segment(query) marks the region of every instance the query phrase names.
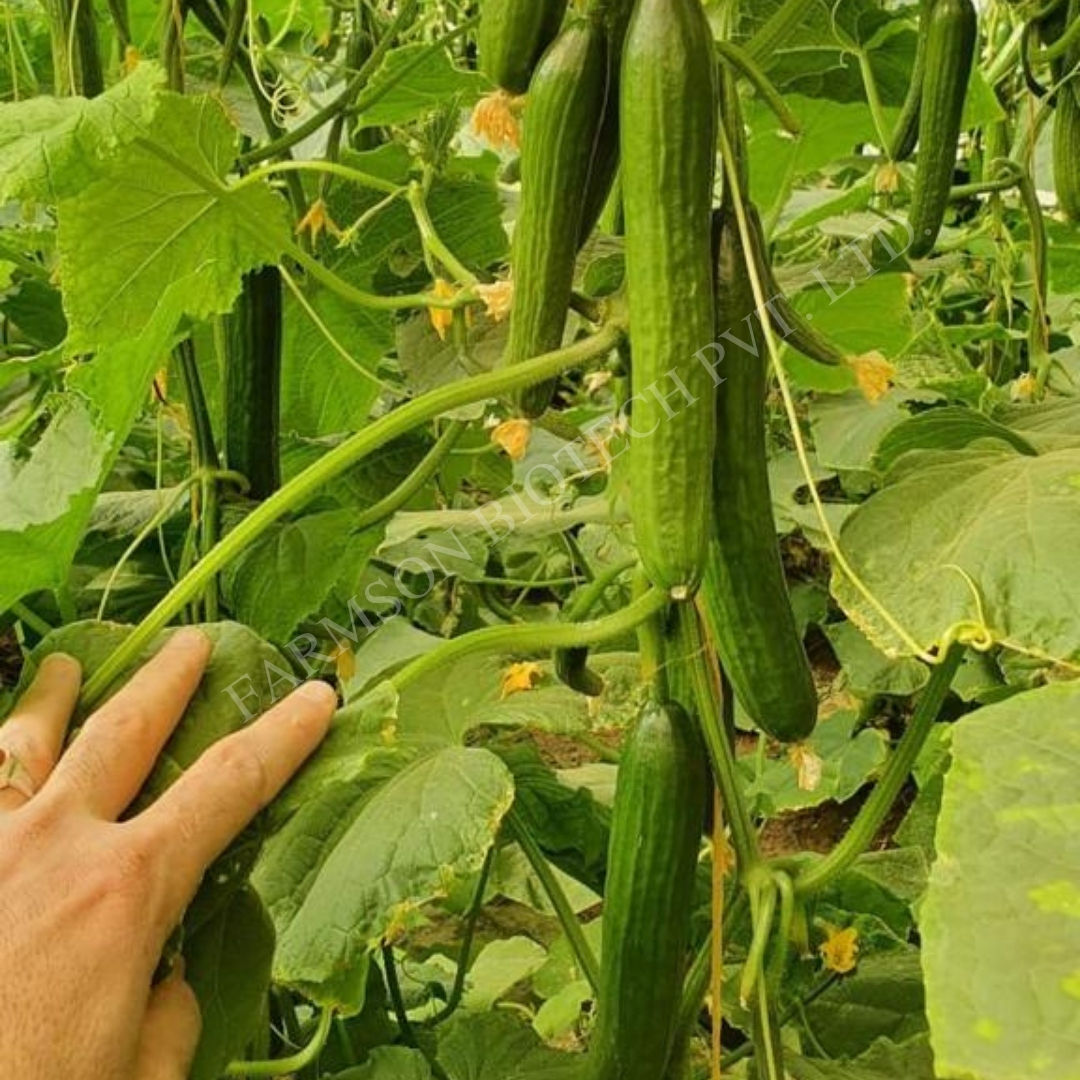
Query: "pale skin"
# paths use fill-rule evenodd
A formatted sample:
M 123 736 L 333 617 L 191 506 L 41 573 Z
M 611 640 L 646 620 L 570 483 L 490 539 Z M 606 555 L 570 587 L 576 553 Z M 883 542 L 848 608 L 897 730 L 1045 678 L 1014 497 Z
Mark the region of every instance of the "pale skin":
M 332 688 L 318 681 L 302 686 L 251 725 L 213 745 L 157 802 L 136 816 L 121 821 L 199 683 L 212 649 L 209 640 L 196 630 L 182 630 L 117 693 L 94 713 L 68 748 L 61 752 L 82 679 L 78 662 L 59 653 L 44 660 L 32 685 L 0 729 L 0 747 L 23 763 L 35 795 L 10 787 L 0 788 L 0 1059 L 5 1080 L 180 1080 L 187 1076 L 201 1026 L 196 998 L 178 970 L 156 986 L 151 983 L 165 943 L 197 889 L 205 869 L 302 764 L 326 733 L 336 702 Z

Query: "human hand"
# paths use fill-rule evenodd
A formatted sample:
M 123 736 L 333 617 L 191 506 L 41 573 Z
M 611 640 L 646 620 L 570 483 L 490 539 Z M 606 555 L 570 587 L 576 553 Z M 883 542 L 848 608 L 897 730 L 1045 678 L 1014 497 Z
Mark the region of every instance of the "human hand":
M 137 794 L 198 685 L 211 653 L 211 642 L 197 630 L 180 630 L 125 686 L 91 716 L 66 752 L 60 753 L 82 679 L 78 662 L 59 653 L 45 658 L 29 690 L 0 729 L 0 775 L 10 778 L 0 789 L 0 1059 L 4 1080 L 180 1080 L 187 1075 L 199 1034 L 199 1012 L 193 993 L 178 971 L 152 989 L 151 982 L 164 945 L 196 891 L 205 869 L 284 784 L 324 737 L 336 704 L 332 687 L 317 681 L 300 687 L 253 724 L 215 744 L 149 808 L 128 820 L 117 822 Z

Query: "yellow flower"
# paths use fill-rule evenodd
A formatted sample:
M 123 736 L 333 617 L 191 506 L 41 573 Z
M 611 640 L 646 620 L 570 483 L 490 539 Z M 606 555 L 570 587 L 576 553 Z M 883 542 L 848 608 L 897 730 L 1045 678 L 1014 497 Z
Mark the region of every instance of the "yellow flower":
M 896 368 L 877 350 L 850 357 L 848 363 L 854 373 L 860 389 L 868 402 L 875 403 L 887 393 L 896 374 Z
M 1018 377 L 1012 384 L 1010 390 L 1010 396 L 1013 401 L 1024 402 L 1031 402 L 1035 397 L 1038 385 L 1036 376 L 1031 373 L 1025 373 Z
M 853 927 L 841 929 L 825 923 L 828 936 L 819 949 L 826 969 L 842 975 L 854 970 L 857 962 L 858 946 L 858 930 Z
M 508 316 L 512 307 L 514 291 L 512 281 L 504 280 L 489 284 L 477 284 L 474 288 L 475 292 L 483 302 L 485 306 L 486 313 L 494 322 L 501 322 Z
M 875 194 L 891 194 L 896 192 L 900 185 L 900 171 L 895 163 L 889 162 L 882 165 L 877 169 L 874 179 Z
M 519 662 L 511 665 L 504 673 L 502 679 L 500 697 L 504 699 L 516 693 L 531 690 L 537 681 L 541 678 L 542 672 L 540 665 L 535 662 Z
M 125 75 L 130 75 L 137 67 L 141 59 L 139 51 L 134 45 L 128 44 L 125 49 L 122 61 L 122 69 Z
M 445 340 L 448 332 L 453 323 L 454 313 L 452 308 L 430 307 L 428 311 L 432 325 L 438 334 L 441 340 Z M 452 299 L 456 294 L 456 290 L 451 283 L 441 278 L 437 278 L 431 291 L 433 296 L 440 299 Z
M 531 423 L 528 419 L 516 418 L 499 423 L 491 432 L 491 442 L 498 446 L 514 461 L 520 461 L 525 457 L 531 436 Z
M 474 108 L 472 119 L 472 128 L 477 135 L 483 138 L 496 150 L 508 147 L 517 150 L 520 144 L 520 127 L 516 114 L 521 100 L 500 89 L 482 98 Z
M 296 226 L 295 233 L 299 235 L 306 231 L 310 232 L 312 241 L 316 243 L 324 230 L 333 236 L 338 238 L 342 237 L 342 231 L 329 215 L 325 202 L 320 198 L 316 198 L 312 203 L 303 217 Z

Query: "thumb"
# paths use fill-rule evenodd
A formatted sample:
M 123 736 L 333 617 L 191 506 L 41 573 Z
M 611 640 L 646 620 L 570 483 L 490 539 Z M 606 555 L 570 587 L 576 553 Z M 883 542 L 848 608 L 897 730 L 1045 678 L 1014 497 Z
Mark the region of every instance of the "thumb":
M 194 1058 L 201 1029 L 200 1011 L 194 991 L 183 978 L 182 970 L 178 969 L 152 990 L 140 1035 L 135 1080 L 186 1080 Z

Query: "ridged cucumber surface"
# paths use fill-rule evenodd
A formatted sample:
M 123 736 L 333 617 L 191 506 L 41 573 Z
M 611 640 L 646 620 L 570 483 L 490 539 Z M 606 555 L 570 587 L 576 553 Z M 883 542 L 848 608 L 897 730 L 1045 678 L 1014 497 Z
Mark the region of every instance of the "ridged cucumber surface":
M 709 533 L 709 492 L 715 433 L 715 377 L 697 355 L 712 342 L 715 328 L 710 246 L 710 220 L 716 157 L 716 67 L 711 33 L 699 0 L 639 0 L 631 18 L 624 47 L 620 88 L 621 164 L 626 237 L 626 269 L 632 354 L 632 408 L 629 459 L 631 507 L 639 553 L 651 581 L 680 599 L 691 595 L 701 579 Z
M 932 250 L 943 222 L 954 172 L 965 99 L 978 36 L 977 15 L 971 0 L 936 0 L 930 15 L 926 46 L 926 62 L 919 122 L 919 151 L 909 221 L 913 238 L 908 254 L 915 259 L 924 256 Z
M 677 704 L 647 703 L 623 750 L 618 772 L 605 885 L 601 974 L 596 1020 L 584 1075 L 590 1080 L 661 1080 L 671 1048 L 686 963 L 695 872 L 708 790 L 705 752 L 693 721 Z
M 519 94 L 526 92 L 534 69 L 543 52 L 558 33 L 567 7 L 567 0 L 484 0 L 477 36 L 477 48 L 480 68 L 496 85 L 512 93 Z
M 1065 215 L 1073 222 L 1080 222 L 1080 104 L 1075 96 L 1066 89 L 1058 95 L 1054 118 L 1053 141 L 1053 168 L 1055 188 L 1059 206 Z
M 608 38 L 597 20 L 583 19 L 569 23 L 545 54 L 534 74 L 525 111 L 521 156 L 521 199 L 512 248 L 514 299 L 504 363 L 513 365 L 559 347 L 562 343 L 583 219 L 583 195 L 589 188 L 596 163 L 609 82 Z M 525 416 L 538 416 L 549 405 L 554 384 L 550 381 L 523 391 L 514 401 Z
M 817 719 L 817 697 L 810 668 L 792 610 L 776 535 L 768 475 L 765 418 L 768 360 L 736 221 L 730 210 L 724 208 L 716 214 L 717 277 L 717 326 L 721 332 L 728 328 L 750 347 L 743 349 L 729 339 L 721 367 L 724 378 L 717 393 L 717 442 L 713 476 L 714 531 L 699 600 L 706 627 L 731 683 L 747 714 L 768 734 L 784 742 L 801 740 L 811 734 Z
M 904 102 L 893 131 L 889 151 L 889 159 L 897 162 L 907 160 L 914 151 L 918 136 L 920 111 L 926 60 L 926 54 L 933 0 L 921 0 L 915 57 Z

